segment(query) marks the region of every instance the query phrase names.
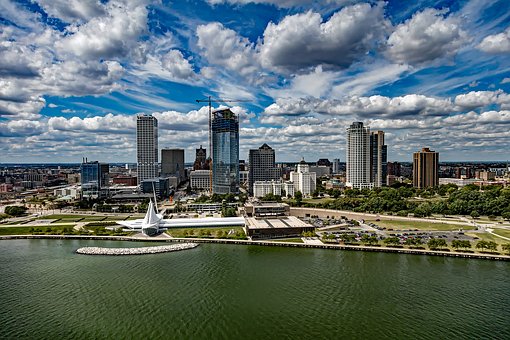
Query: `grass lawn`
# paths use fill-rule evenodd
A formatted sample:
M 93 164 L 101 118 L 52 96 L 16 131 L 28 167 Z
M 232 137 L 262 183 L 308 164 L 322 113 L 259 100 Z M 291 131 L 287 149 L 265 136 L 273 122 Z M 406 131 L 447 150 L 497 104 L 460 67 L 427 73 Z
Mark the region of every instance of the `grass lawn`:
M 497 234 L 504 237 L 510 238 L 510 230 L 506 229 L 503 229 L 493 228 L 493 233 Z M 510 243 L 510 240 L 507 240 L 508 243 Z
M 66 214 L 51 214 L 53 215 L 48 215 L 42 216 L 36 219 L 77 219 L 91 217 L 91 215 L 78 215 L 70 214 L 72 215 Z
M 180 238 L 187 237 L 200 237 L 229 238 L 234 238 L 235 234 L 239 234 L 245 237 L 244 230 L 240 227 L 211 227 L 209 228 L 172 228 L 167 230 L 167 233 L 172 236 Z M 233 229 L 235 233 L 229 236 L 225 235 Z
M 29 230 L 33 229 L 39 229 L 41 234 L 62 234 L 64 228 L 71 230 L 75 225 L 51 225 L 51 231 L 52 232 L 47 232 L 47 229 L 50 228 L 49 226 L 35 226 L 13 227 L 0 227 L 0 235 L 26 235 L 33 234 L 33 232 Z
M 479 250 L 475 248 L 477 242 L 481 240 L 489 241 L 493 241 L 497 243 L 499 245 L 503 244 L 510 243 L 510 241 L 506 240 L 490 234 L 488 233 L 466 233 L 466 235 L 479 238 L 479 240 L 473 240 L 472 242 L 473 246 L 473 250 Z M 500 249 L 497 251 L 501 251 Z
M 313 199 L 303 199 L 302 201 L 303 203 L 320 204 L 332 201 L 334 201 L 334 199 L 332 198 L 319 198 L 315 199 L 311 198 Z
M 378 221 L 372 220 L 366 220 L 366 222 L 371 222 L 381 227 L 386 227 L 387 229 L 402 230 L 414 229 L 425 230 L 447 231 L 460 229 L 467 230 L 473 230 L 475 227 L 468 225 L 459 225 L 443 223 L 436 223 L 421 221 L 411 221 L 389 220 L 382 220 Z

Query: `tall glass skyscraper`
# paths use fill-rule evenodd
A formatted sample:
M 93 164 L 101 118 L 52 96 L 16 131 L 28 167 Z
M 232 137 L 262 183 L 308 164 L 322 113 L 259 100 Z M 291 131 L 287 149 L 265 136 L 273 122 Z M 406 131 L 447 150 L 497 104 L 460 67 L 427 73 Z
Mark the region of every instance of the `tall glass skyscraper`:
M 82 198 L 96 198 L 103 197 L 105 193 L 104 189 L 108 186 L 109 167 L 109 163 L 100 163 L 96 161 L 92 162 L 84 161 L 80 167 L 81 172 L 81 176 Z
M 158 153 L 158 122 L 156 118 L 150 115 L 141 114 L 137 116 L 137 162 L 138 182 L 139 186 L 144 180 L 156 178 L 159 174 Z
M 371 162 L 371 180 L 374 184 L 375 188 L 376 187 L 386 186 L 387 168 L 387 146 L 384 141 L 384 131 L 373 131 L 370 135 Z
M 224 109 L 213 112 L 212 127 L 212 159 L 213 163 L 212 184 L 212 192 L 218 194 L 239 193 L 239 118 L 229 109 Z

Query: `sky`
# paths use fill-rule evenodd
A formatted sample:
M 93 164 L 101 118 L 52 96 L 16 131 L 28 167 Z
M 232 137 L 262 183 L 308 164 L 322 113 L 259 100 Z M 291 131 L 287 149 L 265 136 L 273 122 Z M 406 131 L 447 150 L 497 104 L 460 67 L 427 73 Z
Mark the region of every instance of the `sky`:
M 208 117 L 206 104 L 195 102 L 208 96 L 240 102 L 214 103 L 214 108 L 230 105 L 240 118 L 240 159 L 247 159 L 249 150 L 267 143 L 276 150 L 276 160 L 280 162 L 298 161 L 303 157 L 311 163 L 321 158 L 345 160 L 346 129 L 353 121 L 362 121 L 372 129 L 385 131 L 389 161 L 412 161 L 412 153 L 426 147 L 439 152 L 441 161 L 510 160 L 510 0 L 408 1 L 302 0 L 46 0 L 0 0 L 0 163 L 29 163 L 80 162 L 83 157 L 104 162 L 136 162 L 136 114 L 153 114 L 159 121 L 159 147 L 186 149 L 186 162 L 194 162 L 194 150 L 202 145 L 208 149 Z

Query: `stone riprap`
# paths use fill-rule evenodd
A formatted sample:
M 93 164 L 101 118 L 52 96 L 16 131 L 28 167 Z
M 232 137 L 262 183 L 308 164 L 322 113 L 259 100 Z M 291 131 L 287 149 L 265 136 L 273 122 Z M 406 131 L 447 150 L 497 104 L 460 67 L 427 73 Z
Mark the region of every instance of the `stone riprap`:
M 168 252 L 190 249 L 197 247 L 199 243 L 181 243 L 179 244 L 167 245 L 161 246 L 147 247 L 125 248 L 115 248 L 93 247 L 83 247 L 76 250 L 77 254 L 94 255 L 133 255 L 152 254 Z

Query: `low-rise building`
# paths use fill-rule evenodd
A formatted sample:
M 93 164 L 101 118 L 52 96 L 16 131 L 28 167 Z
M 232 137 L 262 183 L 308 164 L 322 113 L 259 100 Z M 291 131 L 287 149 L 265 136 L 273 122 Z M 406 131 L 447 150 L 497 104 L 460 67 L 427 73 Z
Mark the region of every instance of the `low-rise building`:
M 210 170 L 195 170 L 190 172 L 190 185 L 193 190 L 210 190 L 211 182 L 211 174 Z

